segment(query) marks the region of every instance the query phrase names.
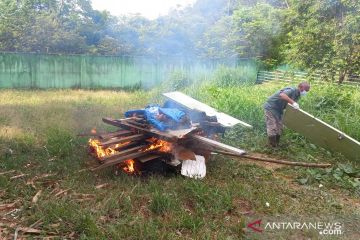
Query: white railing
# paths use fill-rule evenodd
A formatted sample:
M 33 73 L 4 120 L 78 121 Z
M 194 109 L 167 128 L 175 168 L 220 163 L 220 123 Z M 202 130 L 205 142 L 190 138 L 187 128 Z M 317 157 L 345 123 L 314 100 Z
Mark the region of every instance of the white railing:
M 326 82 L 339 84 L 337 80 L 329 80 L 325 75 L 318 73 L 310 73 L 295 71 L 288 71 L 276 70 L 274 71 L 259 71 L 257 75 L 257 83 L 270 82 L 270 81 L 289 82 L 299 82 L 303 81 L 320 82 Z M 350 76 L 345 79 L 342 83 L 342 84 L 351 85 L 356 85 L 360 86 L 360 76 Z M 335 79 L 337 79 L 336 76 Z

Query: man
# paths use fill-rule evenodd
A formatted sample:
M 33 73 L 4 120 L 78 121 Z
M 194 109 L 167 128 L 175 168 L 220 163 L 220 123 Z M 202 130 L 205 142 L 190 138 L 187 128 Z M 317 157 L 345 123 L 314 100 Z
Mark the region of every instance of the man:
M 289 87 L 282 89 L 274 94 L 268 98 L 267 102 L 264 104 L 266 125 L 267 129 L 267 133 L 269 141 L 270 146 L 275 147 L 279 146 L 280 137 L 282 130 L 283 126 L 282 121 L 283 115 L 283 111 L 286 107 L 288 103 L 292 105 L 296 110 L 300 108 L 297 102 L 301 96 L 305 96 L 310 89 L 310 86 L 308 82 L 301 82 L 296 89 L 296 87 Z

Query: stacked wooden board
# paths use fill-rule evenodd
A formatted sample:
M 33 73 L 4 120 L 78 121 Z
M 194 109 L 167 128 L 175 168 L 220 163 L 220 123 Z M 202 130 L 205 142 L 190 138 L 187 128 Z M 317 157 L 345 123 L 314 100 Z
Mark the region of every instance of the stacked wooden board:
M 160 159 L 165 162 L 169 162 L 175 159 L 180 161 L 193 160 L 191 156 L 201 155 L 202 156 L 209 156 L 212 151 L 217 150 L 238 155 L 245 154 L 245 151 L 216 141 L 199 135 L 204 132 L 199 128 L 190 128 L 188 131 L 182 130 L 180 135 L 176 130 L 174 135 L 172 131 L 166 132 L 162 132 L 147 124 L 145 119 L 140 117 L 135 118 L 118 119 L 102 118 L 105 123 L 118 127 L 119 129 L 113 132 L 99 135 L 90 140 L 90 148 L 92 153 L 99 161 L 100 165 L 93 170 L 97 170 L 112 166 L 118 165 L 128 160 L 138 161 L 142 163 L 157 159 Z

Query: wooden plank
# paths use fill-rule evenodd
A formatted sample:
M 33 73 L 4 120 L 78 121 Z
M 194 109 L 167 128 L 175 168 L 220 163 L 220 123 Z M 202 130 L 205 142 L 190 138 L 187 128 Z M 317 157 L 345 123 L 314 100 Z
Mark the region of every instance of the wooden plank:
M 130 130 L 135 129 L 144 134 L 171 142 L 175 142 L 179 139 L 177 137 L 165 132 L 161 132 L 157 130 L 153 129 L 147 129 L 136 126 L 126 122 L 126 121 L 117 120 L 109 118 L 103 118 L 103 121 L 108 124 L 115 126 L 121 127 Z
M 127 135 L 132 133 L 131 131 L 125 130 L 118 130 L 118 131 L 107 133 L 100 135 L 99 134 L 99 138 L 103 139 L 107 139 L 111 138 L 116 137 Z
M 144 116 L 141 115 L 140 117 L 140 115 L 135 117 L 122 118 L 121 120 L 131 120 L 140 121 L 144 120 Z
M 293 130 L 298 132 L 303 135 L 308 139 L 315 144 L 325 148 L 331 151 L 341 153 L 348 158 L 353 160 L 360 161 L 360 142 L 354 139 L 337 129 L 306 112 L 302 110 L 298 110 L 294 109 L 291 105 L 288 105 L 285 112 L 284 117 L 284 124 L 289 128 Z
M 120 122 L 118 121 L 123 127 L 133 128 L 138 130 L 144 132 L 144 134 L 147 134 L 154 137 L 169 141 L 176 141 L 177 139 L 177 137 L 166 132 L 162 132 L 154 128 L 149 129 L 136 126 L 128 122 L 124 122 L 122 121 Z
M 259 76 L 260 77 L 257 78 L 267 80 L 274 80 L 278 78 L 273 77 Z
M 280 75 L 273 74 L 275 73 L 267 72 L 258 73 L 262 76 L 265 77 L 275 78 L 279 76 Z
M 188 96 L 180 92 L 170 92 L 168 93 L 163 93 L 163 95 L 173 101 L 190 110 L 196 110 L 200 111 L 205 112 L 207 116 L 216 116 L 219 123 L 220 123 L 225 127 L 232 127 L 237 124 L 239 124 L 243 126 L 248 128 L 252 128 L 252 126 L 233 117 L 221 112 L 219 112 L 215 109 L 207 105 Z
M 210 146 L 209 150 L 211 151 L 211 148 L 218 149 L 223 151 L 227 151 L 227 152 L 236 154 L 241 155 L 246 153 L 245 151 L 228 145 L 224 144 L 214 140 L 210 139 L 197 135 L 191 135 L 191 138 L 201 143 L 206 146 Z
M 294 71 L 290 71 L 278 70 L 274 70 L 276 71 L 271 71 L 269 72 L 273 72 L 281 74 L 285 74 L 294 75 L 306 76 L 308 73 L 304 72 Z
M 122 151 L 116 153 L 116 154 L 104 157 L 99 160 L 104 161 L 106 161 L 118 158 L 119 157 L 127 155 L 130 153 L 132 153 L 136 151 L 139 151 L 140 149 L 148 147 L 150 145 L 138 145 L 140 146 L 136 146 L 132 148 L 126 149 Z
M 150 125 L 146 124 L 140 123 L 133 120 L 126 120 L 126 122 L 139 127 L 144 128 L 146 128 Z M 122 119 L 121 121 L 123 121 Z
M 161 155 L 153 154 L 149 154 L 151 155 L 148 155 L 136 158 L 135 159 L 143 163 L 145 163 L 145 162 L 157 159 L 161 157 Z
M 138 140 L 145 139 L 145 135 L 143 134 L 135 134 L 137 135 L 132 135 L 125 137 L 120 138 L 116 138 L 103 142 L 100 143 L 99 146 L 106 147 L 113 145 L 122 143 L 127 142 L 135 141 Z
M 169 134 L 173 135 L 179 138 L 183 138 L 184 137 L 188 134 L 196 131 L 200 129 L 196 127 L 192 127 L 190 128 L 184 129 L 172 130 L 168 130 Z
M 105 162 L 99 166 L 93 169 L 93 171 L 99 170 L 104 168 L 118 164 L 126 160 L 132 159 L 140 157 L 147 155 L 151 153 L 151 151 L 146 151 L 148 152 L 136 152 L 128 155 L 122 156 L 118 158 L 110 160 Z
M 295 166 L 308 167 L 323 168 L 327 168 L 332 166 L 331 164 L 325 163 L 316 163 L 300 162 L 290 161 L 286 160 L 276 159 L 265 157 L 254 156 L 246 154 L 240 155 L 231 153 L 224 151 L 219 151 L 215 150 L 213 152 L 229 156 L 239 158 L 245 158 L 257 161 L 268 162 L 270 162 L 280 164 Z

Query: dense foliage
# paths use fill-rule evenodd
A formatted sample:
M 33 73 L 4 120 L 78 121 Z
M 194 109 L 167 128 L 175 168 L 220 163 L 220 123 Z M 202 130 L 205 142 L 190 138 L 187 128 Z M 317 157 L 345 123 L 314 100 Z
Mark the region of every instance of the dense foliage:
M 108 11 L 99 11 L 92 9 L 91 0 L 0 0 L 0 51 L 90 54 L 113 55 L 147 55 L 159 57 L 165 55 L 192 57 L 197 56 L 209 58 L 237 58 L 242 57 L 258 58 L 269 66 L 275 66 L 286 63 L 303 69 L 321 71 L 329 79 L 337 78 L 340 82 L 352 75 L 360 75 L 360 3 L 356 0 L 311 0 L 307 1 L 289 0 L 197 0 L 193 6 L 179 7 L 171 10 L 168 15 L 149 20 L 139 15 L 113 16 Z
M 359 74 L 360 64 L 360 2 L 355 0 L 327 0 L 325 1 L 294 1 L 294 6 L 290 11 L 292 17 L 289 17 L 290 29 L 288 33 L 288 42 L 286 46 L 286 58 L 290 61 L 297 63 L 299 66 L 312 69 L 322 69 L 331 77 L 338 73 L 340 83 L 348 76 L 356 73 Z

